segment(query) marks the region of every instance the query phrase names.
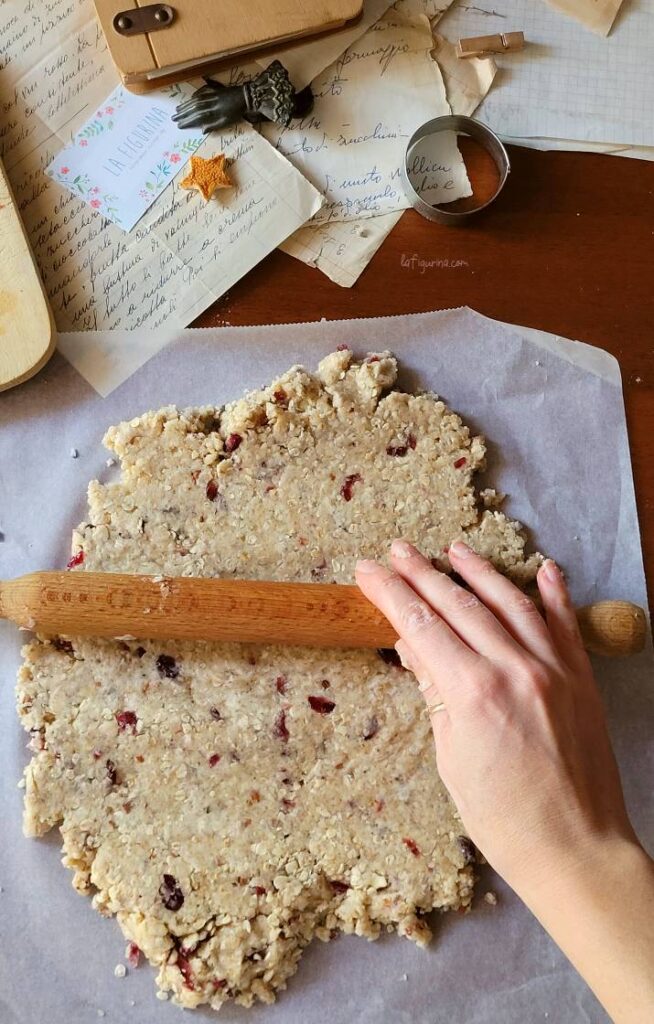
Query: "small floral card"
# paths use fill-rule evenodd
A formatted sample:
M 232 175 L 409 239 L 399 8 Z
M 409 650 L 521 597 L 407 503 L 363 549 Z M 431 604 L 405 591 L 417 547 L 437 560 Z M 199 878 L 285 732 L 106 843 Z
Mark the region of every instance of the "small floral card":
M 177 84 L 142 96 L 131 93 L 119 85 L 46 169 L 47 174 L 86 202 L 93 209 L 126 231 L 131 230 L 204 140 L 202 133 L 196 129 L 181 131 L 171 119 L 177 105 L 191 93 L 191 87 Z

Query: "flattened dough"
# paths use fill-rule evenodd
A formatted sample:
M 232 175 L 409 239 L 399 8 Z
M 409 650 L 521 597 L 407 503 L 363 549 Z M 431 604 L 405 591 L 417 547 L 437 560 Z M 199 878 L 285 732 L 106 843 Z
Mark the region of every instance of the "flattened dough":
M 385 925 L 423 945 L 430 937 L 425 911 L 468 907 L 472 893 L 471 846 L 438 775 L 429 724 L 412 676 L 370 651 L 343 652 L 269 647 L 54 638 L 29 644 L 19 678 L 19 714 L 32 736 L 33 760 L 26 770 L 25 831 L 39 836 L 58 824 L 76 889 L 90 893 L 100 912 L 116 916 L 124 933 L 159 969 L 158 984 L 183 1006 L 272 1000 L 296 968 L 302 949 L 314 936 L 326 940 L 342 930 L 374 938 Z M 447 568 L 445 547 L 461 536 L 523 585 L 533 578 L 541 556 L 525 557 L 521 529 L 500 512 L 481 509 L 472 478 L 483 462 L 485 447 L 435 395 L 395 392 L 396 362 L 387 352 L 356 363 L 345 349 L 326 357 L 315 376 L 296 366 L 269 387 L 221 409 L 161 410 L 111 428 L 104 441 L 122 463 L 119 483 L 89 485 L 89 519 L 76 530 L 72 546 L 81 570 L 350 582 L 356 557 L 385 557 L 391 538 L 404 535 Z

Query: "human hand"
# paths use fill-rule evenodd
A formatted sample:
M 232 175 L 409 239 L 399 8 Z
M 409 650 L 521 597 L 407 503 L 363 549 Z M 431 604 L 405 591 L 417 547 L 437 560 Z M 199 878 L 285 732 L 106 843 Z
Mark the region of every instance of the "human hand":
M 364 594 L 387 616 L 401 637 L 396 646 L 403 663 L 415 673 L 429 709 L 435 739 L 438 769 L 475 844 L 527 904 L 584 977 L 617 1024 L 641 1024 L 650 1018 L 654 995 L 654 865 L 640 845 L 626 814 L 618 770 L 609 740 L 602 704 L 580 636 L 567 588 L 559 569 L 548 560 L 539 571 L 538 584 L 547 619 L 542 618 L 532 601 L 488 563 L 458 541 L 448 549 L 454 569 L 475 592 L 468 591 L 438 571 L 411 545 L 396 540 L 391 549 L 392 571 L 370 560 L 357 564 L 357 581 Z
M 532 601 L 487 562 L 458 541 L 448 550 L 452 566 L 475 593 L 468 591 L 437 570 L 416 549 L 402 540 L 391 546 L 392 571 L 369 560 L 358 563 L 356 579 L 363 592 L 391 622 L 401 637 L 396 646 L 404 665 L 415 673 L 430 712 L 435 741 L 438 769 L 476 846 L 517 892 L 527 900 L 569 868 L 577 873 L 580 864 L 590 866 L 600 846 L 605 851 L 607 838 L 637 842 L 625 809 L 619 775 L 608 735 L 602 703 L 581 638 L 565 581 L 558 567 L 549 560 L 539 569 L 538 585 L 547 619 L 543 618 Z

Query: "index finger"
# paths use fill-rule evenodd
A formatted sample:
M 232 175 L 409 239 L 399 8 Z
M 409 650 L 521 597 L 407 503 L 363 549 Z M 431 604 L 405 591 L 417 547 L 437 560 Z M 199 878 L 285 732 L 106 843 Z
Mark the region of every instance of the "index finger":
M 444 620 L 398 574 L 373 561 L 364 560 L 358 562 L 356 568 L 356 581 L 363 593 L 383 613 L 429 673 L 446 704 L 455 699 L 458 689 L 457 682 L 461 682 L 464 674 L 479 668 L 482 658 L 462 641 Z

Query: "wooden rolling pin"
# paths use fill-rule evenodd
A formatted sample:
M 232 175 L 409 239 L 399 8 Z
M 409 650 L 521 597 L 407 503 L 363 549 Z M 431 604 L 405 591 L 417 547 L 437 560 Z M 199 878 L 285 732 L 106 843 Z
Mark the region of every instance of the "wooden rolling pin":
M 81 572 L 38 572 L 0 584 L 0 617 L 15 621 L 19 626 L 47 635 L 197 640 L 303 644 L 310 646 L 392 648 L 398 636 L 390 624 L 355 586 L 273 582 L 210 578 L 166 577 Z M 604 601 L 576 611 L 586 647 L 593 652 L 610 656 L 624 656 L 643 650 L 646 633 L 646 619 L 641 607 L 622 601 Z

